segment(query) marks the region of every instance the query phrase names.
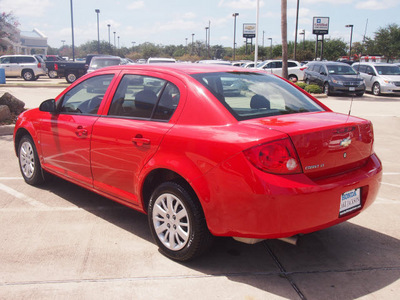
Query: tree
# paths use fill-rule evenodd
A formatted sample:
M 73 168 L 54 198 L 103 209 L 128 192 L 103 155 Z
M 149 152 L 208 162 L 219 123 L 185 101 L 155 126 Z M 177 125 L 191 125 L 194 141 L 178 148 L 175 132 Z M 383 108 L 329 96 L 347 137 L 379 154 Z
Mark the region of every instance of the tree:
M 281 0 L 281 25 L 282 45 L 282 77 L 284 78 L 288 78 L 288 55 L 287 34 L 287 0 Z
M 384 28 L 379 28 L 377 32 L 375 32 L 375 39 L 376 47 L 380 54 L 385 56 L 388 62 L 390 60 L 400 56 L 400 27 L 396 24 L 391 24 Z
M 13 12 L 7 13 L 3 12 L 0 16 L 0 47 L 7 49 L 7 48 L 10 44 L 10 42 L 13 43 L 18 43 L 19 41 L 19 32 L 18 28 L 19 24 L 18 22 L 12 13 Z

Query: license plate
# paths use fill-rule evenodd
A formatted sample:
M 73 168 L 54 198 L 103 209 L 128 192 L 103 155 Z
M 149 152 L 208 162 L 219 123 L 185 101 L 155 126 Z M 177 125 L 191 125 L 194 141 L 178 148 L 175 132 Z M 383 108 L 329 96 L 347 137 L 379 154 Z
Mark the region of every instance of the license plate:
M 355 87 L 349 87 L 349 91 L 355 91 Z
M 361 208 L 361 190 L 362 189 L 358 188 L 357 189 L 351 190 L 342 194 L 341 196 L 339 216 L 341 216 L 350 212 L 358 209 Z

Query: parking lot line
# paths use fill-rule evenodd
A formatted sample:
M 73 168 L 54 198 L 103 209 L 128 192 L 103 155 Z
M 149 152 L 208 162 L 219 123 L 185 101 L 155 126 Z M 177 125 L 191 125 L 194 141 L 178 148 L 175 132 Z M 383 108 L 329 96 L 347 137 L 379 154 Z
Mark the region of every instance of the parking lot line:
M 1 190 L 26 203 L 34 207 L 39 208 L 48 208 L 48 206 L 34 199 L 9 187 L 8 186 L 1 183 L 0 184 L 0 190 Z

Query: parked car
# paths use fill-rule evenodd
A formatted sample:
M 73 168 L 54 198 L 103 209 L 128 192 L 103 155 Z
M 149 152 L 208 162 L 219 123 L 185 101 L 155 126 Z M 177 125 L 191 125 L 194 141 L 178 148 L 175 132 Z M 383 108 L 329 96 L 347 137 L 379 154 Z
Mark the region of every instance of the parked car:
M 89 67 L 87 71 L 89 73 L 101 68 L 109 66 L 127 64 L 128 62 L 117 56 L 104 56 L 106 57 L 100 56 L 97 56 L 93 57 L 89 65 Z
M 199 64 L 205 64 L 220 65 L 224 65 L 231 66 L 231 62 L 229 61 L 222 60 L 216 59 L 214 60 L 201 60 L 196 62 Z
M 21 77 L 27 81 L 32 81 L 37 80 L 41 76 L 45 76 L 47 73 L 46 65 L 42 58 L 38 56 L 32 55 L 5 55 L 0 57 L 0 68 L 5 68 L 5 77 Z
M 147 61 L 148 64 L 155 63 L 176 63 L 176 60 L 172 58 L 164 58 L 154 57 L 150 57 Z
M 304 66 L 301 66 L 300 62 L 288 60 L 288 79 L 292 81 L 297 81 L 303 79 L 304 75 L 304 70 L 308 67 Z M 258 64 L 257 67 L 258 69 L 262 69 L 270 73 L 280 76 L 282 75 L 282 60 L 267 60 Z
M 400 67 L 392 64 L 384 63 L 375 63 L 357 62 L 352 65 L 354 69 L 358 71 L 363 79 L 365 80 L 366 88 L 367 90 L 372 92 L 376 96 L 383 94 L 400 94 Z
M 230 236 L 242 242 L 254 243 L 263 239 L 284 238 L 320 230 L 345 221 L 357 215 L 371 205 L 377 195 L 382 175 L 382 167 L 373 147 L 374 137 L 372 124 L 368 120 L 334 112 L 301 89 L 276 76 L 254 69 L 240 69 L 223 65 L 177 64 L 149 65 L 124 65 L 99 69 L 77 80 L 57 97 L 43 102 L 38 108 L 23 112 L 15 123 L 14 144 L 23 178 L 29 185 L 41 184 L 50 173 L 147 214 L 151 232 L 162 253 L 175 260 L 182 261 L 194 258 L 210 248 L 213 236 Z
M 48 70 L 48 77 L 53 79 L 58 77 L 58 73 L 55 66 L 55 62 L 64 61 L 66 60 L 60 56 L 56 55 L 46 55 L 45 58 L 46 66 Z M 58 65 L 57 68 L 58 70 Z
M 364 93 L 366 88 L 364 80 L 351 66 L 345 63 L 325 61 L 315 61 L 307 64 L 307 68 L 305 71 L 304 79 L 307 84 L 316 84 L 322 87 L 324 92 L 326 95 L 337 94 L 345 94 L 354 93 L 358 96 L 362 96 Z

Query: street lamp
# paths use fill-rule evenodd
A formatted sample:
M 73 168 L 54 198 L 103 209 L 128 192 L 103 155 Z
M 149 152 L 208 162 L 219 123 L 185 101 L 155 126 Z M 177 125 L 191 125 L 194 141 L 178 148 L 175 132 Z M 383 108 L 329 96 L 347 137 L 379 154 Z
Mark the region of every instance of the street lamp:
M 208 31 L 209 27 L 205 27 L 206 33 L 206 37 L 205 44 L 206 52 L 207 54 L 208 44 Z
M 62 47 L 64 47 L 64 45 L 66 41 L 67 40 L 61 40 L 62 44 L 63 43 Z
M 114 46 L 116 49 L 116 32 L 115 31 L 113 32 L 114 36 Z
M 95 11 L 97 15 L 97 25 L 98 41 L 98 52 L 100 55 L 100 45 L 99 30 L 99 15 L 100 11 L 99 9 L 95 9 Z
M 110 29 L 111 25 L 109 24 L 107 24 L 108 28 L 108 32 L 109 42 L 109 46 L 111 46 L 110 37 Z
M 71 19 L 71 23 L 72 39 L 72 51 L 73 61 L 75 61 L 75 57 L 74 44 L 74 33 L 73 16 L 73 5 L 72 0 L 70 0 Z
M 352 42 L 353 29 L 354 25 L 345 25 L 345 27 L 349 28 L 350 26 L 351 30 L 350 41 L 349 56 L 349 60 L 351 60 L 351 56 Z
M 120 47 L 120 36 L 116 37 L 118 38 L 118 50 Z
M 272 58 L 272 38 L 268 38 L 269 41 L 270 39 L 270 53 L 271 57 L 269 58 Z
M 303 52 L 305 49 L 305 29 L 303 29 L 299 34 L 299 35 L 303 35 Z
M 235 60 L 235 56 L 236 44 L 236 19 L 239 14 L 240 13 L 233 13 L 232 15 L 234 18 L 234 35 L 233 50 L 233 60 Z
M 192 53 L 193 55 L 194 43 L 194 35 L 196 34 L 192 33 Z

